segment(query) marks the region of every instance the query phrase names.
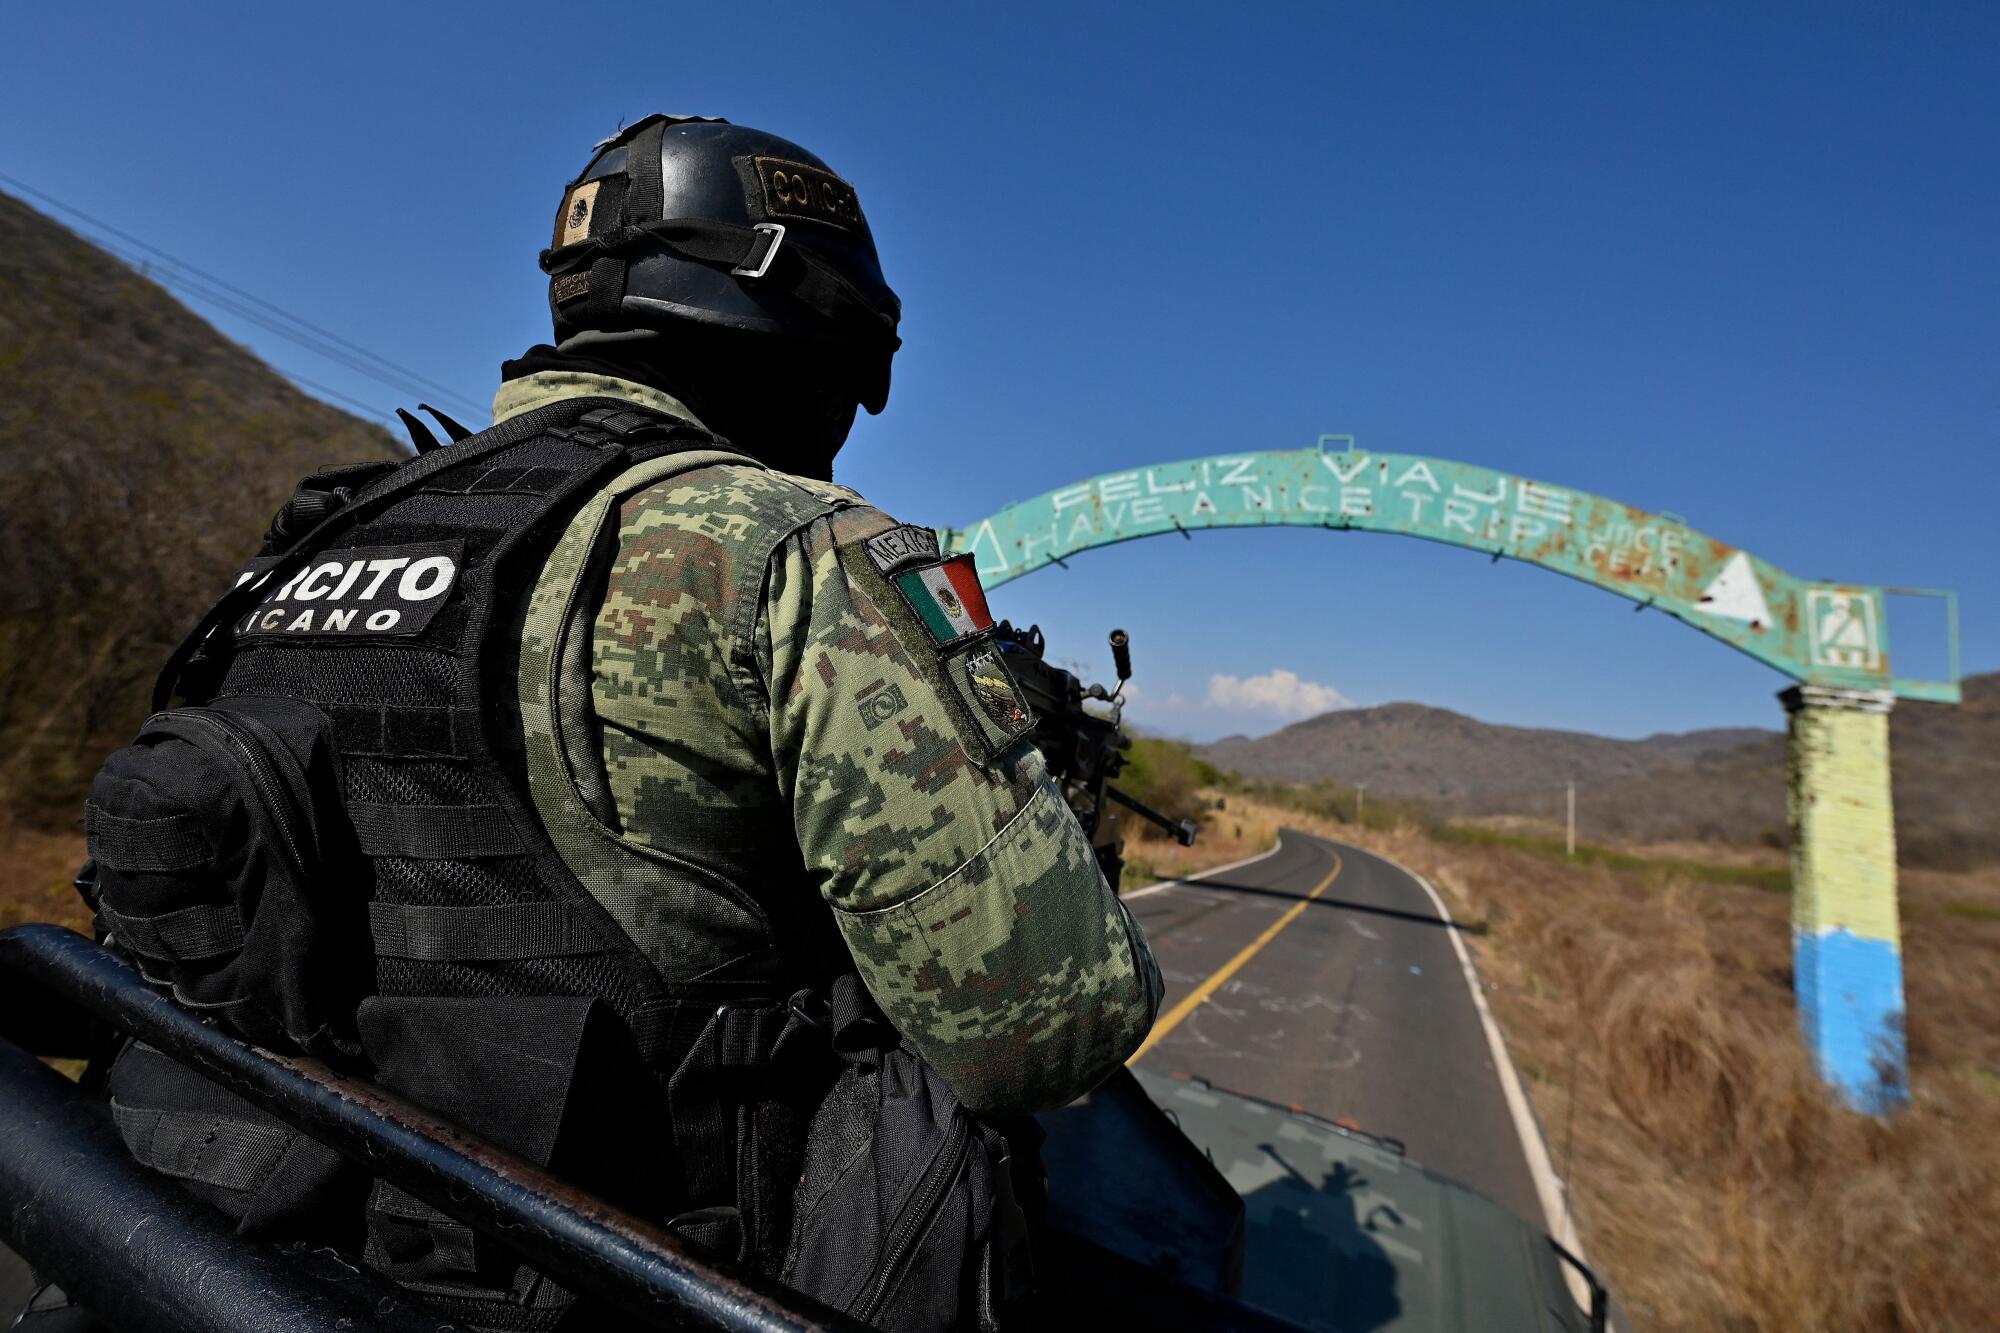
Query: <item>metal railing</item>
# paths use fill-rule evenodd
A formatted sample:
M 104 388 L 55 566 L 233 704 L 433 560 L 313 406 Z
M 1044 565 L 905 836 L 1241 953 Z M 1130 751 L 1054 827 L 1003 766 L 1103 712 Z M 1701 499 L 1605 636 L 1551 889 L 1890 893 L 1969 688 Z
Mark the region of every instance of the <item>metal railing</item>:
M 147 986 L 134 969 L 100 946 L 62 927 L 27 924 L 0 933 L 0 1029 L 19 1041 L 32 1007 L 55 1001 L 140 1040 L 504 1246 L 573 1291 L 609 1305 L 653 1328 L 778 1333 L 857 1329 L 852 1321 L 781 1288 L 719 1271 L 671 1234 L 571 1187 L 540 1169 L 375 1088 L 313 1061 L 253 1048 L 198 1020 Z M 135 1167 L 109 1123 L 85 1094 L 10 1041 L 0 1041 L 0 1225 L 10 1245 L 113 1326 L 213 1331 L 437 1328 L 439 1320 L 371 1274 L 333 1265 L 331 1277 L 316 1271 L 307 1252 L 242 1240 L 220 1218 L 160 1178 Z

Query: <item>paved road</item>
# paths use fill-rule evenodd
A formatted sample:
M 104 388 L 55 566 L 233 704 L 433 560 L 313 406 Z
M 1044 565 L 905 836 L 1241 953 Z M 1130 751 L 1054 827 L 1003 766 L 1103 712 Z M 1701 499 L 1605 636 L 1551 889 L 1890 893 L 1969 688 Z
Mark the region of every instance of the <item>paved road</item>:
M 1447 931 L 1425 889 L 1391 864 L 1360 850 L 1287 829 L 1275 854 L 1214 876 L 1144 893 L 1131 900 L 1168 982 L 1164 1028 L 1180 1005 L 1268 933 L 1262 945 L 1142 1054 L 1140 1064 L 1151 1072 L 1200 1074 L 1219 1086 L 1284 1103 L 1404 1141 L 1412 1159 L 1469 1186 L 1538 1225 L 1546 1224 L 1480 1021 Z

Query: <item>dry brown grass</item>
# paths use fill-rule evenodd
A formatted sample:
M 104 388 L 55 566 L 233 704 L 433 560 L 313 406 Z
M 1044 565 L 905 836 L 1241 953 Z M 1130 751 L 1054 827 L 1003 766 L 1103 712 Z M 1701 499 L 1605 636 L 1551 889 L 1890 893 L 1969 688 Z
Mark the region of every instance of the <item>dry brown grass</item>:
M 50 832 L 0 819 L 0 928 L 30 921 L 57 922 L 83 931 L 89 928 L 89 914 L 70 882 L 86 857 L 82 831 Z
M 1227 808 L 1205 813 L 1199 838 L 1192 848 L 1182 848 L 1151 826 L 1135 819 L 1128 822 L 1125 873 L 1121 887 L 1129 891 L 1162 879 L 1190 875 L 1261 854 L 1274 846 L 1281 824 L 1302 827 L 1311 822 L 1304 817 L 1234 797 L 1225 797 Z
M 1511 848 L 1435 840 L 1414 827 L 1369 831 L 1231 797 L 1194 849 L 1169 859 L 1156 839 L 1135 839 L 1135 858 L 1178 875 L 1262 851 L 1283 825 L 1302 827 L 1385 854 L 1432 879 L 1461 920 L 1483 922 L 1487 932 L 1469 941 L 1571 1199 L 1589 1256 L 1640 1329 L 1774 1333 L 1992 1330 L 2000 1321 L 2000 1130 L 2000 873 L 1904 872 L 1902 888 L 1913 1106 L 1882 1122 L 1843 1109 L 1820 1083 L 1798 1038 L 1791 986 L 1789 899 L 1779 894 L 1558 861 Z M 1667 860 L 1769 860 L 1768 850 L 1720 858 L 1700 843 L 1625 849 Z
M 1993 876 L 1907 875 L 1904 922 L 1914 1104 L 1885 1122 L 1845 1111 L 1821 1086 L 1798 1039 L 1791 990 L 1789 903 L 1779 895 L 1564 864 L 1507 848 L 1437 842 L 1414 830 L 1344 830 L 1337 836 L 1391 856 L 1433 879 L 1459 916 L 1487 923 L 1475 950 L 1497 1012 L 1571 1194 L 1590 1259 L 1606 1274 L 1639 1328 L 1672 1330 L 1861 1331 L 1993 1329 L 2000 1309 L 2000 1185 L 2000 1063 L 2000 924 L 1946 912 L 1947 903 L 2000 903 Z

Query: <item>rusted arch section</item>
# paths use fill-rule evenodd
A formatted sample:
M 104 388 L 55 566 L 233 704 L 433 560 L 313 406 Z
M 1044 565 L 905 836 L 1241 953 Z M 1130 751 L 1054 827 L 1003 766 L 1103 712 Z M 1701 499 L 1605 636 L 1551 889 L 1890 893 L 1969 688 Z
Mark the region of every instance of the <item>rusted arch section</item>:
M 1092 547 L 1179 531 L 1278 524 L 1401 533 L 1534 563 L 1665 612 L 1801 681 L 1818 685 L 1893 691 L 1904 697 L 1956 703 L 1957 679 L 1940 682 L 1897 679 L 1892 673 L 1884 588 L 1801 580 L 1737 547 L 1692 529 L 1674 514 L 1649 512 L 1599 496 L 1459 462 L 1355 449 L 1348 437 L 1325 437 L 1320 448 L 1223 454 L 1096 476 L 1012 505 L 985 519 L 941 534 L 949 550 L 973 552 L 984 582 L 994 587 Z

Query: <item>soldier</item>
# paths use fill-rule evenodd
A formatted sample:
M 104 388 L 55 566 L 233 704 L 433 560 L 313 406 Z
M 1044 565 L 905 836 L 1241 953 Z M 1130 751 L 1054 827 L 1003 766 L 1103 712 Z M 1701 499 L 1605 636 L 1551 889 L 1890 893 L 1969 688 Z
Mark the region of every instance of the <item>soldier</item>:
M 809 152 L 784 139 L 717 120 L 649 117 L 607 143 L 566 193 L 549 262 L 556 341 L 504 366 L 495 423 L 563 397 L 613 398 L 709 428 L 756 463 L 724 458 L 653 485 L 615 484 L 603 524 L 617 544 L 591 583 L 590 700 L 617 833 L 672 863 L 624 878 L 575 845 L 564 855 L 668 979 L 784 979 L 810 974 L 830 924 L 892 1024 L 973 1110 L 1003 1115 L 1057 1107 L 1090 1088 L 1134 1050 L 1151 1025 L 1161 987 L 1142 934 L 1096 869 L 1090 847 L 1025 735 L 1031 719 L 997 654 L 978 649 L 990 620 L 969 559 L 942 561 L 931 530 L 899 524 L 829 477 L 858 405 L 879 414 L 886 400 L 900 304 L 884 282 L 856 191 Z M 572 786 L 542 728 L 544 644 L 531 636 L 522 649 L 530 784 L 545 813 Z M 702 220 L 752 228 L 770 240 L 739 263 L 710 258 L 666 228 L 664 244 L 601 240 L 668 220 Z M 596 545 L 571 540 L 551 558 L 534 592 L 537 605 L 569 600 Z M 776 267 L 787 251 L 805 263 L 789 279 Z M 646 181 L 657 127 L 659 185 Z
M 590 623 L 588 701 L 616 834 L 659 858 L 637 871 L 584 836 L 558 840 L 567 861 L 667 978 L 794 983 L 853 966 L 896 1029 L 973 1111 L 1006 1116 L 1057 1107 L 1090 1088 L 1137 1048 L 1155 1016 L 1161 985 L 1141 932 L 1098 871 L 1090 847 L 1025 734 L 1031 719 L 999 656 L 979 643 L 990 621 L 970 560 L 942 561 L 931 530 L 899 524 L 829 478 L 859 404 L 876 414 L 886 401 L 899 304 L 881 277 L 867 221 L 852 187 L 797 144 L 718 121 L 650 118 L 605 144 L 565 195 L 548 264 L 556 341 L 505 365 L 495 424 L 560 397 L 609 397 L 707 427 L 757 463 L 722 458 L 652 485 L 637 477 L 612 486 L 602 515 L 580 517 L 543 571 L 533 595 L 538 611 L 586 594 L 598 604 Z M 545 817 L 576 789 L 546 729 L 548 645 L 531 631 L 523 645 L 522 695 L 530 786 Z M 713 259 L 667 219 L 754 227 L 763 246 Z M 663 246 L 621 238 L 666 221 Z
M 384 1086 L 671 1227 L 689 1241 L 887 1327 L 947 1327 L 968 1281 L 935 1239 L 955 1225 L 992 1313 L 1016 1287 L 1007 1146 L 993 1122 L 1066 1103 L 1108 1076 L 1144 1039 L 1162 992 L 1148 948 L 1027 736 L 1033 718 L 991 639 L 992 621 L 969 557 L 944 558 L 933 530 L 897 523 L 830 478 L 857 407 L 883 409 L 899 314 L 854 189 L 799 145 L 716 119 L 650 116 L 603 143 L 564 195 L 546 268 L 556 337 L 504 366 L 491 428 L 397 468 L 351 469 L 308 479 L 267 540 L 265 558 L 169 664 L 158 701 L 189 700 L 175 738 L 114 756 L 92 799 L 103 920 L 158 981 L 257 1040 L 359 1061 Z M 473 1327 L 547 1328 L 573 1316 L 568 1297 L 449 1219 L 262 1116 L 132 1047 L 111 1071 L 121 1130 L 135 1155 L 227 1208 L 249 1235 L 354 1236 L 370 1263 Z M 262 747 L 258 778 L 302 762 L 306 810 L 267 810 L 274 784 L 242 789 L 266 844 L 209 866 L 158 831 L 201 822 L 242 756 Z M 865 1143 L 889 1182 L 946 1157 L 947 1142 L 972 1163 L 939 1183 L 958 1221 L 883 1194 L 861 1251 L 838 1182 Z M 356 1002 L 330 995 L 357 975 L 334 943 L 351 884 L 364 884 L 370 979 Z M 828 1047 L 875 1072 L 829 1097 Z M 170 809 L 159 804 L 195 771 L 216 781 Z M 338 767 L 339 811 L 309 779 Z M 881 1110 L 895 1096 L 923 1103 L 922 1115 Z

